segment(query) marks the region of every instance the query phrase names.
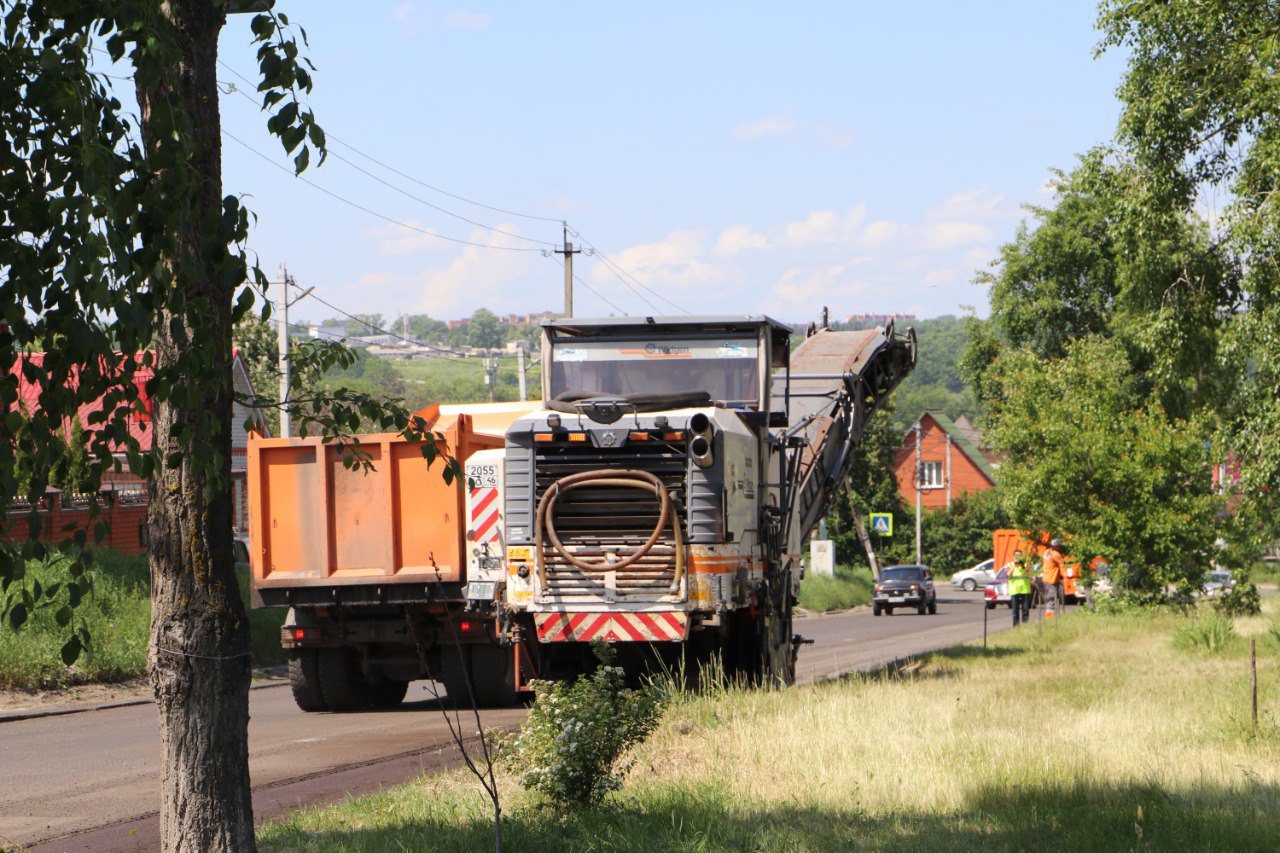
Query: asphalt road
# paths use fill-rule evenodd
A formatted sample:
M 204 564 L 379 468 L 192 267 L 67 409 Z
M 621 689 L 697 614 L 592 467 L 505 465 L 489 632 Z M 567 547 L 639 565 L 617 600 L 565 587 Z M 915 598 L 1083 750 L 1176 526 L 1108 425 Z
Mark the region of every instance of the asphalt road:
M 155 708 L 149 704 L 0 724 L 0 842 L 53 851 L 155 850 L 158 846 L 157 802 L 161 773 Z M 336 801 L 348 795 L 397 784 L 450 764 L 456 754 L 445 723 L 425 684 L 414 684 L 407 703 L 397 710 L 350 714 L 304 714 L 297 709 L 286 686 L 260 689 L 251 692 L 250 743 L 255 812 L 259 819 L 281 815 L 300 804 Z M 796 632 L 816 642 L 801 649 L 798 675 L 802 682 L 834 677 L 855 670 L 871 670 L 907 656 L 981 637 L 984 611 L 980 595 L 939 588 L 939 613 L 929 617 L 901 611 L 893 616 L 873 617 L 869 609 L 797 620 Z M 483 726 L 515 725 L 524 716 L 522 709 L 483 712 Z M 992 610 L 990 629 L 1009 627 L 1008 610 Z M 471 736 L 476 730 L 474 719 L 463 718 L 464 731 Z

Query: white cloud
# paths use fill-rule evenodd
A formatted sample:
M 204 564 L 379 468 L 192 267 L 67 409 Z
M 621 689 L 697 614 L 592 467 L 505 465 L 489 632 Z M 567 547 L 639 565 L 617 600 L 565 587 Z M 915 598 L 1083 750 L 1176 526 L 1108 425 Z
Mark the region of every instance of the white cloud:
M 769 136 L 785 136 L 794 132 L 796 128 L 794 120 L 783 115 L 776 115 L 741 124 L 731 134 L 732 138 L 739 140 L 749 140 Z
M 898 239 L 908 231 L 907 227 L 900 223 L 888 220 L 878 220 L 868 224 L 860 236 L 860 244 L 866 247 L 875 247 L 882 246 Z
M 858 204 L 845 214 L 830 210 L 813 212 L 803 220 L 788 223 L 782 230 L 780 244 L 793 247 L 804 247 L 822 244 L 833 244 L 849 242 L 857 236 L 857 232 L 866 216 L 866 204 Z
M 954 193 L 938 205 L 926 212 L 925 219 L 930 222 L 961 221 L 982 221 L 1003 220 L 1018 213 L 1018 205 L 1003 195 L 992 193 L 989 187 L 983 186 Z
M 450 245 L 449 241 L 441 239 L 435 230 L 414 219 L 404 219 L 404 224 L 412 226 L 415 230 L 391 223 L 366 230 L 361 235 L 376 242 L 375 251 L 378 255 L 387 256 L 415 255 L 430 252 L 447 250 Z
M 785 113 L 768 116 L 740 124 L 730 133 L 730 138 L 737 141 L 747 141 L 770 137 L 791 137 L 804 142 L 832 148 L 846 148 L 856 141 L 856 134 L 850 129 L 825 123 L 799 123 L 789 114 Z
M 406 38 L 417 38 L 434 29 L 452 29 L 472 31 L 486 31 L 493 22 L 488 14 L 454 10 L 438 13 L 425 8 L 422 2 L 403 2 L 394 7 L 391 14 L 393 20 L 401 25 L 401 35 Z
M 735 225 L 727 228 L 722 231 L 713 250 L 714 254 L 723 257 L 732 257 L 745 250 L 752 249 L 766 249 L 769 245 L 767 237 L 762 233 L 756 231 L 745 225 Z
M 485 13 L 471 13 L 459 10 L 453 10 L 442 14 L 442 22 L 450 28 L 477 31 L 487 30 L 491 25 L 492 21 L 490 16 Z
M 945 221 L 928 226 L 925 231 L 927 245 L 936 250 L 943 250 L 967 246 L 980 243 L 992 243 L 996 237 L 993 229 L 986 225 L 974 222 L 956 221 Z

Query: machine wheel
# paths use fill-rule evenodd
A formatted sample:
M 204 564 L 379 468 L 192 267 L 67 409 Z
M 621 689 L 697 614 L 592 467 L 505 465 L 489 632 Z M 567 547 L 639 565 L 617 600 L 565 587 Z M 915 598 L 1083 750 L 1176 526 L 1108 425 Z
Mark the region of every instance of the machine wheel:
M 514 647 L 483 644 L 469 647 L 471 654 L 471 670 L 473 678 L 473 688 L 477 703 L 481 707 L 509 707 L 520 701 L 515 682 L 514 659 Z
M 289 652 L 288 661 L 289 680 L 295 702 L 303 712 L 319 712 L 329 710 L 321 690 L 317 649 L 296 649 Z
M 372 682 L 369 686 L 368 696 L 370 705 L 376 708 L 392 708 L 401 704 L 406 696 L 409 682 L 396 679 L 383 679 Z
M 360 710 L 368 704 L 370 693 L 370 686 L 360 669 L 356 654 L 349 648 L 326 648 L 320 650 L 318 665 L 321 693 L 330 711 L 345 712 Z
M 882 606 L 878 603 L 873 603 L 873 616 L 879 617 L 882 613 Z
M 937 601 L 936 596 L 929 602 L 928 608 L 928 613 L 931 615 L 936 615 L 937 611 Z
M 926 598 L 922 598 L 916 609 L 918 615 L 927 615 L 929 607 L 928 602 Z
M 976 581 L 972 578 L 967 578 L 962 583 L 962 588 L 968 592 L 972 592 L 976 590 L 977 586 Z
M 772 685 L 791 686 L 795 681 L 796 648 L 794 643 L 793 630 L 790 573 L 786 571 L 765 582 L 762 586 L 761 616 L 763 623 L 761 632 L 764 681 Z

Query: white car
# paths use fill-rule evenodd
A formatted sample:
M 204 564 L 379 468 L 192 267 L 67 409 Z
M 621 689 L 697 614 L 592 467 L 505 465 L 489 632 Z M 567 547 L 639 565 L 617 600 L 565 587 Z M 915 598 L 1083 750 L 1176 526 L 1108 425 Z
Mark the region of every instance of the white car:
M 969 569 L 955 573 L 950 580 L 951 585 L 968 591 L 972 591 L 990 584 L 995 576 L 994 559 L 988 559 Z

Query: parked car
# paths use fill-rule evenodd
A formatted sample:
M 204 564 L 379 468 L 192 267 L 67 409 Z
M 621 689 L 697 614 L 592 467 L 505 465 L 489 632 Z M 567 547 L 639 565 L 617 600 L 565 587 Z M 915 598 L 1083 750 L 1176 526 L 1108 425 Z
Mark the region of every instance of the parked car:
M 1224 570 L 1209 571 L 1205 576 L 1201 594 L 1206 597 L 1218 597 L 1230 591 L 1236 584 L 1231 572 Z
M 988 559 L 969 569 L 954 573 L 950 580 L 951 585 L 971 592 L 979 588 L 988 586 L 996 575 L 994 559 Z
M 927 566 L 913 565 L 901 565 L 884 568 L 881 572 L 880 579 L 873 587 L 873 615 L 878 616 L 884 611 L 891 615 L 896 606 L 914 606 L 920 615 L 937 613 L 936 591 L 931 570 Z
M 984 594 L 985 606 L 989 609 L 994 609 L 999 603 L 1011 607 L 1011 601 L 1008 588 L 1008 567 L 1002 567 L 993 577 L 992 581 L 985 587 Z

